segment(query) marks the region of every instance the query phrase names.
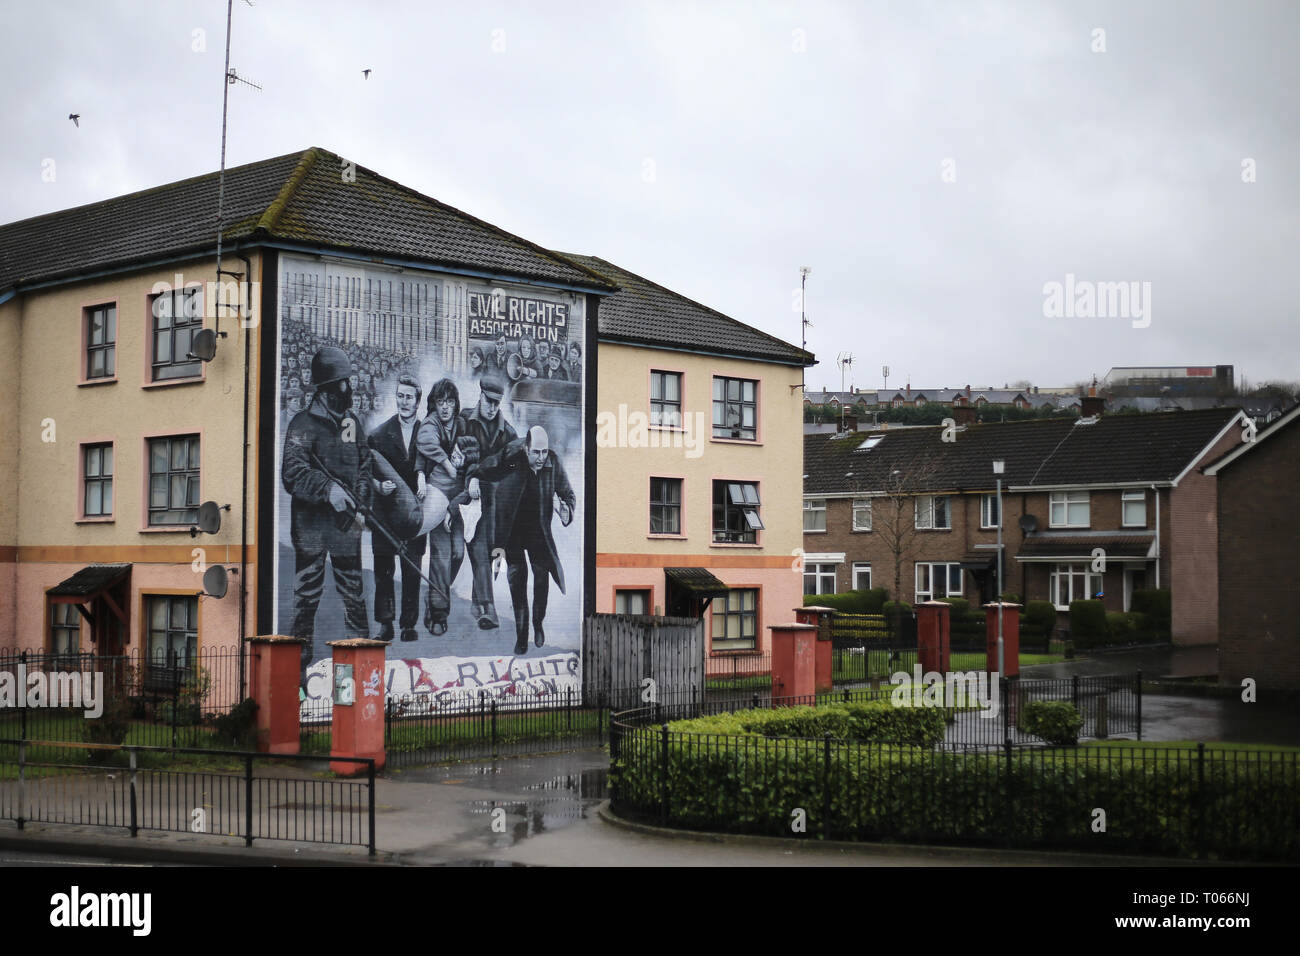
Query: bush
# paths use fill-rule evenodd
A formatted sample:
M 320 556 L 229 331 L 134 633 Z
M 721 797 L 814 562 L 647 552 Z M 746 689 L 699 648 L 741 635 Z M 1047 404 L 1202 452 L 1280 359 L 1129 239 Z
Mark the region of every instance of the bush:
M 189 726 L 197 724 L 202 720 L 202 706 L 211 686 L 211 678 L 207 669 L 202 667 L 192 668 L 178 690 L 175 700 L 164 699 L 159 702 L 157 707 L 159 720 L 170 725 L 181 726 Z
M 1139 589 L 1133 591 L 1131 599 L 1131 612 L 1148 615 L 1149 628 L 1157 640 L 1169 640 L 1171 631 L 1171 593 L 1168 588 L 1160 589 Z
M 1134 614 L 1122 612 L 1108 612 L 1106 616 L 1108 632 L 1108 642 L 1112 644 L 1127 644 L 1136 642 L 1137 629 Z
M 1056 629 L 1057 611 L 1051 601 L 1041 600 L 1033 600 L 1026 604 L 1023 612 L 1021 626 L 1023 631 L 1030 631 L 1035 635 L 1045 639 L 1050 638 Z
M 836 594 L 816 595 L 804 595 L 803 602 L 804 606 L 815 605 L 829 607 L 841 613 L 862 614 L 879 614 L 888 594 L 885 588 L 874 588 L 867 590 L 855 590 Z
M 1069 624 L 1071 640 L 1079 647 L 1095 646 L 1106 643 L 1109 636 L 1105 609 L 1102 600 L 1091 599 L 1072 601 L 1069 606 Z
M 1057 746 L 1076 744 L 1079 732 L 1083 725 L 1083 719 L 1073 704 L 1067 701 L 1047 701 L 1037 700 L 1028 702 L 1021 707 L 1017 719 L 1017 727 L 1020 731 L 1039 737 L 1049 744 Z
M 134 669 L 124 661 L 114 665 L 117 669 L 106 672 L 103 689 L 103 712 L 98 718 L 87 718 L 83 725 L 87 743 L 123 745 L 132 726 L 136 703 L 129 692 L 135 685 Z M 91 750 L 89 755 L 91 763 L 99 763 L 110 759 L 111 751 Z
M 946 721 L 942 707 L 895 707 L 886 700 L 813 707 L 785 707 L 768 710 L 742 711 L 673 722 L 669 726 L 670 732 L 773 737 L 819 738 L 828 733 L 837 740 L 890 743 L 932 747 L 944 738 Z
M 255 699 L 246 698 L 228 712 L 216 717 L 213 724 L 218 740 L 237 749 L 248 750 L 255 749 L 258 735 L 256 716 L 258 708 Z
M 964 598 L 943 598 L 942 601 L 950 605 L 951 609 L 950 614 L 950 620 L 955 621 L 959 618 L 965 618 L 969 613 L 971 608 L 970 601 Z
M 1001 600 L 1005 603 L 1009 603 L 1022 604 L 1020 595 L 1008 592 L 1001 595 Z

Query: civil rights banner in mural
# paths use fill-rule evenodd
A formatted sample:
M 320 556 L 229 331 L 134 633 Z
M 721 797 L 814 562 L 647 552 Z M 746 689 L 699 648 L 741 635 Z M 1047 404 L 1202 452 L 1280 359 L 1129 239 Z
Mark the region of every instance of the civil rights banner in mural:
M 564 700 L 564 688 L 579 687 L 584 559 L 583 299 L 576 294 L 479 282 L 453 276 L 286 257 L 281 258 L 278 312 L 274 604 L 275 631 L 303 639 L 302 682 L 305 710 L 315 711 L 330 701 L 328 642 L 364 636 L 390 641 L 386 687 L 416 713 L 472 706 L 480 695 Z

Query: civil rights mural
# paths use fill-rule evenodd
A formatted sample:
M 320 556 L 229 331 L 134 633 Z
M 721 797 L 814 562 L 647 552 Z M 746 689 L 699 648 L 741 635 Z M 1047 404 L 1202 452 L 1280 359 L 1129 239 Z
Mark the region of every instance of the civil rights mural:
M 451 276 L 335 264 L 286 256 L 280 266 L 274 595 L 276 632 L 302 638 L 303 714 L 327 714 L 332 682 L 329 641 L 364 636 L 388 641 L 386 691 L 403 712 L 420 712 L 476 706 L 483 694 L 502 699 L 563 697 L 579 693 L 584 540 L 583 443 L 584 316 L 581 296 L 518 285 L 491 285 Z

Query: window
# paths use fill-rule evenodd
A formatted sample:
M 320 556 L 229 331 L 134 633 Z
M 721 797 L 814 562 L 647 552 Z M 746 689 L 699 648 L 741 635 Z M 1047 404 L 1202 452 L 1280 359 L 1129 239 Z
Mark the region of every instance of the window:
M 1122 525 L 1126 527 L 1145 527 L 1147 522 L 1146 515 L 1146 493 L 1142 490 L 1124 491 L 1122 495 Z
M 50 654 L 58 656 L 73 656 L 80 654 L 80 624 L 81 618 L 76 606 L 71 603 L 50 603 Z
M 716 650 L 751 649 L 756 646 L 758 615 L 757 607 L 758 589 L 730 589 L 724 602 L 719 598 L 714 598 L 712 616 L 712 647 Z
M 915 599 L 918 602 L 962 595 L 963 574 L 960 565 L 956 563 L 916 563 L 916 576 Z
M 110 443 L 83 446 L 83 517 L 102 517 L 111 516 L 113 512 L 113 447 Z
M 152 352 L 152 380 L 156 382 L 200 376 L 202 361 L 189 358 L 193 335 L 202 328 L 203 320 L 202 298 L 199 287 L 164 292 L 153 299 L 151 308 L 153 319 Z
M 657 371 L 651 370 L 651 393 L 650 424 L 658 426 L 681 427 L 682 423 L 681 410 L 681 374 L 675 372 Z
M 981 520 L 980 527 L 984 529 L 996 529 L 1001 525 L 1000 506 L 997 493 L 981 495 Z
M 870 563 L 864 562 L 854 562 L 852 568 L 853 590 L 867 590 L 872 587 L 871 580 L 871 567 Z
M 87 350 L 85 379 L 111 378 L 115 377 L 115 351 L 117 318 L 115 305 L 108 305 L 87 310 L 86 317 L 87 324 L 86 335 Z
M 713 541 L 719 543 L 756 543 L 756 531 L 765 529 L 758 512 L 761 505 L 756 483 L 715 481 L 713 497 Z
M 615 613 L 626 615 L 649 615 L 651 611 L 651 590 L 617 590 L 615 596 Z
M 854 499 L 852 507 L 852 531 L 872 531 L 872 499 Z
M 150 439 L 149 443 L 150 475 L 149 498 L 149 526 L 192 525 L 198 520 L 200 444 L 199 436 Z
M 807 564 L 804 571 L 804 595 L 832 594 L 836 593 L 835 564 Z
M 1074 600 L 1092 599 L 1102 593 L 1102 574 L 1091 572 L 1089 564 L 1059 564 L 1054 566 L 1050 576 L 1050 588 L 1051 600 L 1058 610 L 1067 611 L 1070 602 Z
M 196 664 L 198 636 L 197 631 L 198 601 L 196 596 L 151 596 L 146 598 L 148 627 L 148 658 L 151 669 L 165 668 L 188 668 Z
M 803 532 L 823 532 L 827 530 L 826 521 L 826 499 L 805 499 L 803 503 Z
M 756 437 L 757 407 L 757 381 L 716 377 L 713 380 L 713 437 L 755 441 Z
M 650 534 L 681 534 L 681 517 L 682 479 L 670 478 L 650 478 Z
M 915 525 L 916 529 L 951 529 L 948 496 L 919 496 L 916 500 Z
M 1085 490 L 1077 492 L 1053 492 L 1050 496 L 1050 506 L 1049 523 L 1051 527 L 1090 527 L 1089 496 Z

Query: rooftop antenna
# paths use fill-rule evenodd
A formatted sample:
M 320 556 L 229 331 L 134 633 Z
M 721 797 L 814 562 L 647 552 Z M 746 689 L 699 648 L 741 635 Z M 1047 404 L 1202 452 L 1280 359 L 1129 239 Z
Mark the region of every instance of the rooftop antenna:
M 812 324 L 806 317 L 806 281 L 812 270 L 807 266 L 801 266 L 799 270 L 801 277 L 801 347 L 805 353 L 807 344 L 806 336 L 807 330 Z M 801 374 L 801 383 L 797 385 L 791 385 L 791 394 L 796 389 L 803 389 L 806 397 L 806 382 L 802 380 L 806 377 L 806 369 Z
M 226 275 L 241 281 L 245 278 L 242 273 L 224 271 L 222 265 L 223 243 L 224 183 L 226 156 L 228 110 L 228 94 L 230 86 L 239 82 L 260 92 L 261 86 L 242 77 L 230 66 L 231 28 L 234 0 L 228 0 L 227 13 L 222 123 L 218 200 L 216 221 L 217 229 L 217 294 L 220 294 L 222 276 Z M 223 339 L 227 334 L 220 331 L 221 303 L 214 303 L 216 323 L 216 335 Z M 254 4 L 250 0 L 244 0 L 250 7 Z M 238 312 L 239 304 L 233 306 Z
M 845 380 L 846 370 L 851 367 L 853 360 L 853 356 L 851 353 L 843 352 L 837 356 L 837 363 L 840 367 L 841 373 L 841 433 L 845 428 L 845 402 L 842 394 L 846 391 L 845 386 Z
M 887 391 L 887 382 L 890 372 L 890 368 L 887 364 L 882 367 L 882 373 L 884 381 L 883 389 Z

